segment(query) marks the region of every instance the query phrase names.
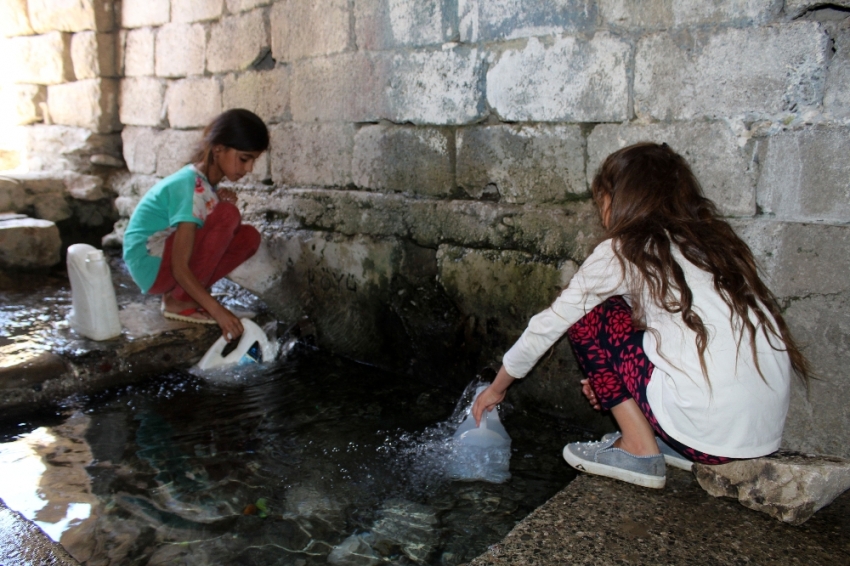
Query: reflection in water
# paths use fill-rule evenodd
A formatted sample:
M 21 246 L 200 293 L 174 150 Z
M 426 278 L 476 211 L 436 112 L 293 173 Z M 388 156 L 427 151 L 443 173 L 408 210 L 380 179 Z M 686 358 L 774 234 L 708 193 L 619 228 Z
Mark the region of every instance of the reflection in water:
M 35 428 L 0 447 L 2 476 L 18 478 L 0 494 L 7 504 L 39 522 L 76 558 L 89 564 L 287 565 L 340 564 L 461 564 L 500 540 L 525 514 L 544 502 L 574 476 L 558 455 L 564 442 L 579 438 L 548 417 L 517 411 L 505 415 L 504 422 L 513 438 L 510 480 L 503 484 L 451 481 L 446 472 L 449 439 L 461 416 L 455 404 L 459 394 L 318 354 L 249 374 L 235 383 L 211 382 L 184 374 L 171 375 L 88 400 L 57 427 Z

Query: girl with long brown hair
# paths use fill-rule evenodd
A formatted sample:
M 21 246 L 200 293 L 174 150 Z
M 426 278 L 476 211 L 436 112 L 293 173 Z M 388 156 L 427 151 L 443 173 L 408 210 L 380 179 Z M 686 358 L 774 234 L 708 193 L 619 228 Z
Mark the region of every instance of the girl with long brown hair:
M 260 246 L 260 234 L 253 226 L 241 224 L 241 216 L 235 204 L 237 197 L 234 191 L 217 186 L 225 178 L 234 182 L 252 171 L 254 163 L 269 146 L 269 134 L 266 126 L 258 116 L 246 109 L 231 109 L 217 116 L 206 128 L 190 164 L 157 183 L 143 197 L 133 212 L 124 236 L 124 259 L 133 278 L 144 293 L 162 295 L 161 311 L 166 318 L 200 324 L 217 324 L 228 341 L 238 338 L 244 330 L 239 318 L 212 297 L 208 288 L 253 255 Z
M 603 162 L 592 183 L 592 195 L 599 209 L 606 235 L 551 306 L 533 317 L 517 343 L 506 353 L 495 381 L 477 398 L 472 411 L 476 419 L 502 401 L 512 380 L 524 377 L 551 346 L 566 332 L 585 376 L 581 389 L 596 410 L 610 410 L 620 429 L 597 442 L 568 444 L 563 451 L 566 461 L 576 469 L 654 488 L 665 486 L 667 465 L 689 469 L 692 462 L 711 464 L 766 455 L 779 448 L 790 395 L 791 373 L 808 380 L 808 364 L 788 331 L 774 296 L 760 279 L 751 250 L 720 217 L 714 204 L 706 197 L 686 161 L 666 144 L 639 143 L 614 152 Z

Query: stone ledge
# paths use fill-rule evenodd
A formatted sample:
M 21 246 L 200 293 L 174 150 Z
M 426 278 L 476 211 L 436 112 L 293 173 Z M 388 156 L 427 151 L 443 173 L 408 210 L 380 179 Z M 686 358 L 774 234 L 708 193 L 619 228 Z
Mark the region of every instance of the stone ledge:
M 744 506 L 767 514 L 789 524 L 799 525 L 811 518 L 813 514 L 830 503 L 850 487 L 850 460 L 827 456 L 805 454 L 788 451 L 780 451 L 767 457 L 732 462 L 728 464 L 713 466 L 694 464 L 694 473 L 700 485 L 710 494 L 716 497 L 729 497 L 738 499 Z

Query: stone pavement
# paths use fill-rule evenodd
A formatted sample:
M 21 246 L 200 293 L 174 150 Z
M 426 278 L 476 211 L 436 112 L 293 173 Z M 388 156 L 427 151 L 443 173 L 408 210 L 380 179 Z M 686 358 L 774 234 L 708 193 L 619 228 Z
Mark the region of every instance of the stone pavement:
M 701 565 L 752 564 L 825 566 L 850 563 L 850 492 L 843 494 L 801 526 L 792 526 L 744 507 L 734 500 L 712 497 L 701 488 L 690 473 L 669 468 L 667 486 L 662 490 L 650 490 L 605 478 L 583 474 L 515 527 L 502 542 L 471 562 L 469 566 L 502 565 L 565 565 L 570 564 Z

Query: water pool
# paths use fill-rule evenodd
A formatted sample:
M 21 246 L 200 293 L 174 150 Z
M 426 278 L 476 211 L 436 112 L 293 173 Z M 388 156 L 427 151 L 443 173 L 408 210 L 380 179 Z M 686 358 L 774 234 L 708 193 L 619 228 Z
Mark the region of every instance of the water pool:
M 498 542 L 517 522 L 567 484 L 575 475 L 559 456 L 563 443 L 579 439 L 581 433 L 546 415 L 507 408 L 502 419 L 512 438 L 511 479 L 503 484 L 452 481 L 444 472 L 442 448 L 461 392 L 431 386 L 307 349 L 288 361 L 225 384 L 178 372 L 88 399 L 70 399 L 60 416 L 35 417 L 23 423 L 7 423 L 0 431 L 0 499 L 33 520 L 85 564 L 191 565 L 462 564 Z

